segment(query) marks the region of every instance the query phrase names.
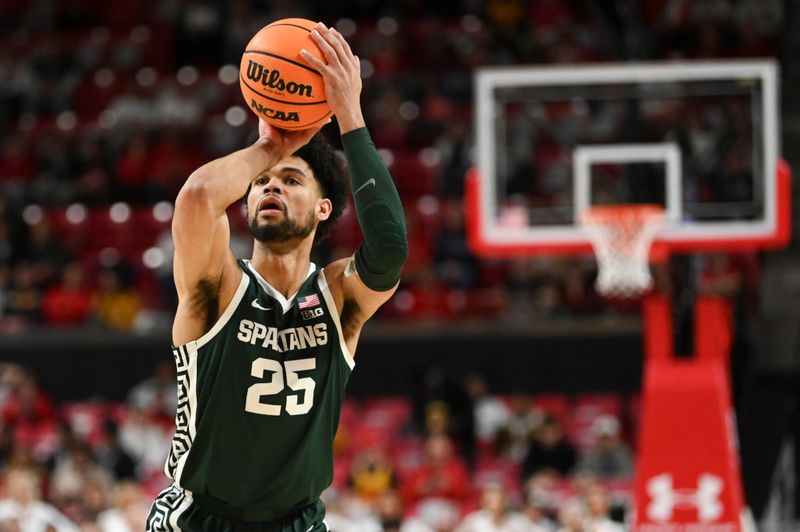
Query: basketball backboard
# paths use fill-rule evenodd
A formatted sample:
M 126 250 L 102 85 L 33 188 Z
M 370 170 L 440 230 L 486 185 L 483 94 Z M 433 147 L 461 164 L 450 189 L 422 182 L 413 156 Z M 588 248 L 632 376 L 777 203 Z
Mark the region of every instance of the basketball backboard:
M 580 224 L 581 214 L 594 205 L 640 203 L 662 205 L 667 221 L 655 241 L 676 251 L 781 247 L 789 238 L 789 175 L 779 160 L 778 68 L 772 61 L 640 63 L 559 67 L 482 68 L 475 75 L 477 166 L 468 178 L 467 195 L 470 241 L 476 252 L 487 255 L 591 252 L 589 236 Z

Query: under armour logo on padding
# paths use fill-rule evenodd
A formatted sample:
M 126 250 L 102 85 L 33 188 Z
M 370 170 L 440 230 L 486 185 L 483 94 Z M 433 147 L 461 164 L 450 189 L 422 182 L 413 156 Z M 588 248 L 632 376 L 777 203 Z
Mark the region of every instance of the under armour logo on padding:
M 671 519 L 675 508 L 682 508 L 693 507 L 697 509 L 699 520 L 705 522 L 717 520 L 723 514 L 723 503 L 718 499 L 724 485 L 723 481 L 720 477 L 706 473 L 702 474 L 698 477 L 697 490 L 683 489 L 675 489 L 673 485 L 673 478 L 671 474 L 666 473 L 651 478 L 647 483 L 647 491 L 652 499 L 646 510 L 647 517 L 654 521 L 663 522 Z

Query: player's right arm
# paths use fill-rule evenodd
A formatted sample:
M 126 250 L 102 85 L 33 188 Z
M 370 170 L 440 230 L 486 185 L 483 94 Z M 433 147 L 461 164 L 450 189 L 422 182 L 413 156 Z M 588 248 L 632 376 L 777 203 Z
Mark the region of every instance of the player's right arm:
M 253 180 L 306 143 L 320 128 L 289 133 L 271 127 L 261 120 L 259 127 L 260 139 L 253 145 L 208 163 L 192 173 L 183 186 L 176 199 L 172 228 L 175 251 L 173 274 L 179 301 L 173 328 L 173 344 L 180 345 L 199 338 L 209 330 L 230 302 L 242 276 L 229 246 L 230 232 L 226 209 L 241 198 Z

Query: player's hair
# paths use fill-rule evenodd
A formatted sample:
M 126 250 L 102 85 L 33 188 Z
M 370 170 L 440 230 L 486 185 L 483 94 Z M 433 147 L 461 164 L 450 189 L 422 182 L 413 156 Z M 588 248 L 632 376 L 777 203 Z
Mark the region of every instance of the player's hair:
M 322 196 L 329 199 L 332 204 L 332 210 L 328 219 L 319 223 L 316 230 L 314 243 L 320 242 L 326 238 L 337 224 L 345 207 L 349 191 L 349 182 L 342 162 L 331 145 L 321 133 L 317 133 L 308 143 L 296 151 L 293 155 L 304 160 L 310 167 L 321 190 Z M 251 182 L 244 195 L 243 200 L 247 206 L 247 199 L 252 186 Z
M 293 154 L 306 162 L 312 170 L 315 178 L 322 190 L 322 196 L 329 199 L 332 204 L 332 210 L 328 219 L 319 223 L 315 236 L 315 243 L 324 240 L 336 226 L 346 205 L 347 198 L 349 194 L 349 180 L 341 160 L 336 153 L 331 145 L 321 133 L 317 133 L 312 139 Z

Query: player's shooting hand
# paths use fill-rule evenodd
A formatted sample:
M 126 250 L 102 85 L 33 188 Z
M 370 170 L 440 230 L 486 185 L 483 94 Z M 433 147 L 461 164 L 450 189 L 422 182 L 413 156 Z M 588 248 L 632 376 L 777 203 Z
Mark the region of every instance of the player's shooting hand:
M 275 127 L 264 120 L 260 118 L 258 131 L 259 133 L 259 141 L 267 144 L 270 148 L 275 150 L 279 159 L 292 155 L 301 147 L 308 143 L 313 136 L 325 125 L 331 122 L 330 118 L 321 125 L 307 129 L 294 131 L 286 130 Z
M 306 50 L 301 50 L 302 57 L 323 76 L 326 99 L 338 121 L 341 134 L 364 126 L 360 103 L 360 95 L 362 87 L 360 61 L 358 57 L 354 55 L 349 45 L 341 34 L 337 30 L 327 28 L 321 21 L 311 33 L 311 37 L 324 54 L 325 62 L 314 56 Z

